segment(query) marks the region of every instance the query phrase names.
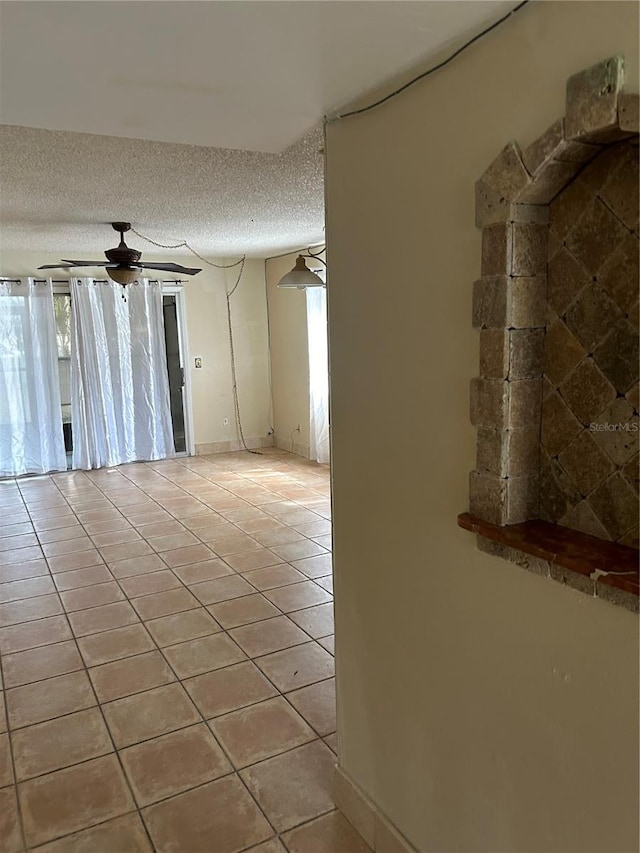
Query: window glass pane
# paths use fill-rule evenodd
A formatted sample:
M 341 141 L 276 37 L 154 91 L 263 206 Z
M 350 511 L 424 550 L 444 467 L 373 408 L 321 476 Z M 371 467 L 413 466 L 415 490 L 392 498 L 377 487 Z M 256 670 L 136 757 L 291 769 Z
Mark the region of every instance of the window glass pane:
M 56 333 L 58 353 L 58 358 L 70 358 L 71 352 L 71 303 L 70 296 L 65 294 L 54 294 L 54 308 L 56 327 Z

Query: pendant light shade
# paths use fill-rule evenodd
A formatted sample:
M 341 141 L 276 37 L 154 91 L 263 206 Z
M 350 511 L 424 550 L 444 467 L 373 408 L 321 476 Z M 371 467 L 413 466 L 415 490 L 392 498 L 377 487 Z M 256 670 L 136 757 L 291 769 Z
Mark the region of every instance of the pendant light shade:
M 325 285 L 321 278 L 306 266 L 304 256 L 299 255 L 293 269 L 282 277 L 277 286 L 283 288 L 294 288 L 303 289 L 307 287 L 324 287 Z

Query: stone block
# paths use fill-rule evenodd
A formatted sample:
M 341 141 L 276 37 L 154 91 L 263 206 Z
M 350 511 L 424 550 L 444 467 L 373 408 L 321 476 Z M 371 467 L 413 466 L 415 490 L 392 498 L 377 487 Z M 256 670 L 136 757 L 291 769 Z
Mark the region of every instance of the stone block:
M 522 157 L 523 163 L 533 177 L 550 162 L 555 161 L 584 164 L 595 157 L 601 150 L 599 146 L 586 144 L 566 139 L 564 131 L 564 119 L 559 119 L 553 124 L 523 152 Z
M 589 427 L 591 433 L 595 441 L 612 461 L 615 466 L 621 467 L 634 457 L 640 448 L 640 422 L 630 403 L 624 397 L 617 397 L 608 408 L 597 417 Z
M 621 312 L 602 287 L 597 282 L 593 282 L 582 290 L 566 312 L 565 321 L 568 328 L 588 352 L 593 352 L 617 325 L 622 318 Z
M 537 476 L 539 467 L 540 435 L 540 430 L 537 425 L 531 428 L 509 430 L 505 433 L 507 448 L 506 459 L 507 472 L 509 476 Z
M 483 276 L 500 276 L 508 274 L 511 270 L 512 250 L 512 228 L 510 223 L 498 223 L 483 228 L 482 237 L 482 254 L 481 271 Z
M 628 320 L 633 324 L 636 329 L 640 330 L 640 307 L 639 302 L 637 299 L 632 306 L 627 313 Z
M 596 157 L 602 150 L 602 146 L 596 144 L 592 144 L 581 142 L 574 140 L 566 140 L 560 151 L 556 155 L 556 159 L 560 161 L 584 164 L 588 163 Z
M 598 281 L 607 291 L 619 308 L 626 314 L 638 300 L 640 276 L 640 246 L 637 235 L 634 234 L 622 241 L 603 265 L 598 275 Z
M 469 510 L 471 514 L 489 522 L 503 526 L 506 522 L 507 514 L 507 506 L 506 489 L 507 479 L 481 474 L 476 471 L 472 471 L 469 476 Z
M 613 541 L 618 541 L 635 528 L 638 523 L 638 496 L 621 472 L 616 472 L 591 494 L 589 501 L 591 507 Z
M 600 196 L 605 204 L 630 231 L 636 229 L 639 221 L 639 185 L 640 179 L 638 157 L 638 146 L 626 144 L 625 149 L 632 152 L 632 156 L 624 156 L 619 166 L 610 173 L 600 191 Z
M 508 419 L 509 427 L 513 429 L 532 427 L 536 426 L 540 422 L 542 397 L 542 386 L 541 379 L 526 379 L 526 380 L 509 381 L 508 404 Z
M 637 594 L 619 588 L 604 582 L 607 578 L 600 578 L 596 584 L 596 596 L 616 606 L 623 607 L 636 614 L 640 611 L 640 600 Z M 621 540 L 621 544 L 628 544 L 628 542 Z M 637 545 L 632 545 L 631 547 L 638 549 Z
M 515 222 L 540 224 L 547 225 L 549 221 L 549 209 L 547 205 L 530 204 L 520 203 L 513 203 L 510 209 L 510 221 Z
M 471 423 L 476 426 L 494 429 L 504 429 L 507 424 L 507 418 L 509 394 L 509 383 L 503 380 L 495 379 L 475 378 L 471 380 L 470 395 Z
M 568 161 L 550 160 L 537 173 L 531 185 L 521 192 L 519 201 L 534 205 L 548 205 L 571 182 L 581 168 L 582 164 Z
M 507 440 L 508 432 L 504 430 L 497 430 L 478 428 L 477 432 L 476 455 L 476 471 L 481 474 L 489 474 L 503 478 L 507 476 L 508 470 L 507 464 L 508 460 L 508 444 Z
M 512 223 L 512 247 L 511 274 L 515 276 L 529 276 L 544 275 L 547 265 L 547 241 L 548 231 L 546 226 L 530 223 Z
M 588 595 L 595 596 L 595 581 L 589 575 L 585 575 L 568 568 L 555 563 L 550 563 L 550 575 L 552 579 Z
M 569 306 L 582 290 L 591 284 L 591 278 L 570 252 L 563 246 L 548 263 L 548 301 L 558 315 L 563 315 Z
M 544 372 L 554 386 L 558 386 L 588 353 L 571 332 L 561 319 L 556 319 L 547 329 L 544 344 Z
M 551 203 L 549 210 L 550 215 L 549 228 L 559 240 L 564 241 L 569 233 L 592 200 L 592 194 L 580 175 Z
M 598 194 L 611 172 L 619 166 L 622 158 L 626 157 L 630 153 L 628 149 L 629 143 L 625 142 L 611 145 L 604 147 L 599 155 L 590 163 L 584 168 L 577 180 L 581 183 L 593 194 Z
M 640 96 L 636 94 L 622 92 L 619 96 L 618 101 L 618 123 L 621 130 L 638 134 L 640 131 L 639 108 Z
M 612 329 L 608 335 L 594 351 L 593 358 L 607 379 L 611 382 L 618 393 L 625 394 L 639 380 L 639 362 L 640 354 L 638 334 L 632 324 L 624 318 Z
M 477 536 L 477 546 L 479 550 L 491 555 L 508 561 L 535 574 L 545 577 L 549 576 L 549 562 L 519 550 L 486 538 L 482 536 Z
M 618 98 L 622 89 L 624 78 L 623 57 L 612 57 L 572 76 L 567 82 L 565 130 L 566 138 L 590 142 L 610 141 L 606 131 L 615 131 L 618 127 Z
M 565 141 L 564 132 L 564 119 L 559 119 L 550 126 L 545 132 L 526 148 L 522 154 L 522 161 L 530 175 L 533 176 L 548 162 L 553 159 Z
M 509 142 L 496 158 L 482 176 L 481 180 L 488 186 L 495 190 L 510 202 L 516 199 L 519 193 L 530 183 L 531 179 L 522 161 L 520 149 L 516 142 Z
M 583 427 L 570 410 L 558 392 L 556 390 L 545 399 L 542 406 L 541 429 L 541 439 L 542 445 L 551 456 L 555 456 L 577 436 Z
M 508 322 L 509 280 L 505 275 L 496 277 L 484 277 L 474 282 L 472 304 L 473 326 L 477 328 L 505 328 Z
M 524 222 L 534 222 L 540 224 L 547 224 L 549 219 L 549 211 L 546 205 L 511 203 L 504 196 L 481 180 L 475 184 L 476 205 L 475 220 L 476 226 L 480 228 L 496 223 L 513 221 Z
M 609 535 L 593 511 L 587 500 L 582 500 L 576 506 L 571 508 L 559 521 L 559 525 L 602 539 L 609 540 Z
M 511 295 L 510 303 L 511 309 L 508 324 L 510 328 L 518 329 L 531 328 L 544 328 L 546 323 L 547 285 L 546 277 L 542 275 L 534 277 L 519 277 L 511 278 L 509 282 Z
M 510 202 L 502 193 L 490 186 L 482 179 L 475 183 L 475 223 L 477 227 L 483 228 L 494 223 L 505 222 L 509 221 L 510 217 Z
M 482 329 L 480 333 L 480 374 L 482 378 L 506 379 L 509 373 L 509 333 L 503 329 Z
M 627 401 L 631 406 L 635 414 L 640 414 L 640 390 L 639 385 L 640 384 L 636 383 L 625 396 Z
M 482 535 L 477 535 L 476 540 L 477 547 L 481 552 L 504 559 L 509 559 L 508 554 L 512 549 L 502 543 L 497 542 Z
M 509 348 L 508 359 L 508 375 L 510 380 L 533 379 L 541 378 L 543 370 L 544 349 L 545 333 L 544 329 L 523 329 L 521 330 L 511 330 L 508 335 Z
M 588 430 L 584 430 L 558 455 L 558 460 L 565 471 L 583 496 L 587 496 L 615 471 L 615 467 L 609 458 L 600 448 Z
M 533 476 L 510 476 L 507 480 L 507 511 L 506 524 L 516 524 L 538 518 L 539 512 L 539 482 L 537 473 Z
M 616 391 L 612 384 L 606 379 L 591 357 L 588 357 L 581 362 L 560 387 L 560 391 L 566 403 L 578 420 L 585 426 L 595 421 L 598 417 L 613 401 L 616 397 Z
M 600 199 L 595 198 L 589 204 L 575 226 L 568 233 L 566 239 L 566 247 L 584 267 L 589 275 L 595 276 L 608 258 L 614 248 L 628 236 L 628 232 L 622 223 L 603 203 Z

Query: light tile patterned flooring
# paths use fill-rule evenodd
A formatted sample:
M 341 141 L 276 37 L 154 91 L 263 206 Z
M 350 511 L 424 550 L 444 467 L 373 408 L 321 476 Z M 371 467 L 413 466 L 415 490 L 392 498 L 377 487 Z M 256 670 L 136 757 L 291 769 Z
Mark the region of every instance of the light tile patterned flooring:
M 0 702 L 0 850 L 4 853 L 35 849 L 52 853 L 201 853 L 283 853 L 364 853 L 369 849 L 334 808 L 330 789 L 336 749 L 329 482 L 328 469 L 275 449 L 259 455 L 243 453 L 127 465 L 112 469 L 0 481 L 0 652 L 2 680 Z

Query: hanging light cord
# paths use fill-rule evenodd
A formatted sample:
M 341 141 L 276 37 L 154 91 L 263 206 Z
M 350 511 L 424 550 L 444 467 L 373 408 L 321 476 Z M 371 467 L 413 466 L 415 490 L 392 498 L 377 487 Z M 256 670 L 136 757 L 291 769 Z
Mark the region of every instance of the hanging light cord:
M 234 404 L 236 422 L 241 442 L 245 451 L 255 455 L 263 455 L 258 451 L 249 448 L 246 442 L 242 425 L 238 393 L 235 354 L 233 330 L 231 310 L 231 298 L 239 286 L 241 278 L 243 273 L 246 255 L 240 261 L 240 269 L 234 286 L 230 291 L 226 293 L 226 299 L 228 323 L 230 354 L 232 381 L 232 389 Z
M 246 255 L 238 261 L 231 264 L 223 265 L 217 264 L 208 260 L 191 247 L 186 240 L 174 245 L 162 244 L 149 238 L 132 228 L 131 232 L 143 240 L 157 247 L 165 249 L 176 249 L 185 248 L 205 264 L 218 269 L 229 269 L 245 263 Z
M 395 97 L 419 81 L 427 77 L 446 66 L 475 43 L 510 18 L 531 1 L 523 0 L 519 4 L 498 20 L 477 34 L 455 51 L 443 61 L 422 73 L 387 95 L 367 106 L 334 116 L 325 122 L 329 123 L 370 111 Z

